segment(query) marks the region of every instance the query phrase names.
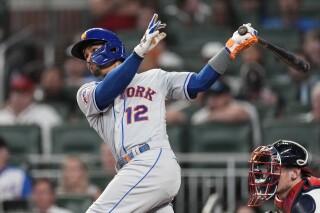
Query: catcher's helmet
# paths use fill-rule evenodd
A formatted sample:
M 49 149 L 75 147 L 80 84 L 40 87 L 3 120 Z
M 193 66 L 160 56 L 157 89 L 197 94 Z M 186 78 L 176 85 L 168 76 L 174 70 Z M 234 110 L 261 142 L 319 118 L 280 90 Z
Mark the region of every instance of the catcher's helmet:
M 308 165 L 308 153 L 306 149 L 301 145 L 295 142 L 286 140 L 279 140 L 272 144 L 272 145 L 278 152 L 280 154 L 281 160 L 281 166 L 284 167 L 304 167 Z
M 260 146 L 252 152 L 249 162 L 250 166 L 249 177 L 249 189 L 250 199 L 248 203 L 249 206 L 258 206 L 262 204 L 267 200 L 274 196 L 276 192 L 280 178 L 282 167 L 298 167 L 302 169 L 307 166 L 308 162 L 308 153 L 306 149 L 298 143 L 292 141 L 284 140 L 279 140 L 268 146 Z
M 100 28 L 91 28 L 82 34 L 79 42 L 72 47 L 71 52 L 73 56 L 80 59 L 85 60 L 83 53 L 84 48 L 88 46 L 88 45 L 92 45 L 102 43 L 105 44 L 94 53 L 92 55 L 90 60 L 97 65 L 102 66 L 114 61 L 119 60 L 124 60 L 126 57 L 125 48 L 123 44 L 116 34 L 106 29 Z

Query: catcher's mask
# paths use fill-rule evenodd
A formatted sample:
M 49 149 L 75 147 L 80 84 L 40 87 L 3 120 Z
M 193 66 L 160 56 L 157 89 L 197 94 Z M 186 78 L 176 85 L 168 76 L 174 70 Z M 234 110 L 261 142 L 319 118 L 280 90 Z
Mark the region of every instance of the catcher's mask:
M 280 179 L 281 171 L 282 167 L 297 167 L 303 169 L 307 166 L 308 160 L 308 152 L 304 147 L 297 143 L 292 141 L 284 140 L 279 140 L 272 144 L 267 146 L 261 146 L 255 149 L 252 153 L 250 157 L 249 164 L 250 165 L 249 176 L 248 183 L 249 181 L 249 192 L 250 198 L 247 206 L 259 206 L 275 195 L 278 185 Z
M 126 57 L 125 46 L 115 33 L 106 29 L 100 28 L 91 28 L 82 34 L 79 42 L 74 45 L 71 50 L 71 54 L 75 57 L 80 59 L 85 60 L 83 53 L 83 50 L 90 45 L 103 44 L 98 50 L 91 55 L 90 61 L 98 65 L 98 66 L 102 66 L 113 63 L 118 60 L 124 61 Z
M 259 206 L 267 200 L 271 198 L 275 194 L 280 177 L 281 171 L 281 160 L 280 156 L 277 151 L 273 146 L 260 146 L 252 152 L 249 162 L 250 167 L 249 174 L 249 192 L 250 198 L 248 204 L 250 206 Z

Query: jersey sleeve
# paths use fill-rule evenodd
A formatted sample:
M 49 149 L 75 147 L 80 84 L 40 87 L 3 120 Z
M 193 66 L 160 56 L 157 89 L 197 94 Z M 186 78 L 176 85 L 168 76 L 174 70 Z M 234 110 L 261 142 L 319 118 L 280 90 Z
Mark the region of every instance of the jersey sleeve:
M 85 84 L 81 87 L 80 88 L 77 93 L 77 102 L 81 110 L 85 115 L 87 118 L 101 113 L 102 112 L 106 111 L 110 107 L 108 107 L 102 111 L 97 107 L 95 99 L 95 90 L 98 83 L 96 82 L 92 82 Z
M 163 81 L 163 86 L 165 90 L 166 94 L 165 95 L 167 99 L 177 99 L 175 100 L 182 99 L 187 99 L 192 100 L 187 91 L 187 86 L 190 79 L 190 77 L 195 73 L 187 72 L 168 72 L 161 70 L 160 73 L 160 77 Z

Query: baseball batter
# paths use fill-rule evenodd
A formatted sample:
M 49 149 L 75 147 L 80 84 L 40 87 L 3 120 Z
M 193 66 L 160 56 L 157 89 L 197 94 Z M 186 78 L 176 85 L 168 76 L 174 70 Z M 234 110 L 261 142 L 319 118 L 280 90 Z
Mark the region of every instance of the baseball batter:
M 117 162 L 116 166 L 118 173 L 106 188 L 100 197 L 92 204 L 86 213 L 125 212 L 173 212 L 171 202 L 178 192 L 181 180 L 180 175 L 180 167 L 174 154 L 171 149 L 166 131 L 165 104 L 165 99 L 194 99 L 198 93 L 208 88 L 225 72 L 231 59 L 235 57 L 238 52 L 257 42 L 256 31 L 248 24 L 244 25 L 248 28 L 248 33 L 241 37 L 236 31 L 226 44 L 216 56 L 208 61 L 208 63 L 198 74 L 186 72 L 167 72 L 157 68 L 137 75 L 137 71 L 145 55 L 159 43 L 167 34 L 158 31 L 166 26 L 158 20 L 158 15 L 155 13 L 140 43 L 126 59 L 125 46 L 114 33 L 106 29 L 96 28 L 89 29 L 83 33 L 79 42 L 72 47 L 72 55 L 86 61 L 88 68 L 93 75 L 104 78 L 99 82 L 87 83 L 80 88 L 77 94 L 77 99 L 79 106 L 90 124 L 110 147 Z

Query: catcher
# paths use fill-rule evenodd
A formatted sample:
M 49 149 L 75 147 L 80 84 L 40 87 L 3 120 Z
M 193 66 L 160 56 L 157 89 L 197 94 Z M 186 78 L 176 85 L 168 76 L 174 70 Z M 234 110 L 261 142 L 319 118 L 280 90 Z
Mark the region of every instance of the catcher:
M 276 208 L 275 212 L 288 213 L 320 213 L 320 179 L 312 176 L 312 171 L 307 168 L 308 162 L 308 153 L 306 149 L 296 142 L 285 140 L 279 140 L 272 144 L 267 146 L 260 146 L 252 152 L 249 162 L 250 166 L 249 177 L 249 188 L 250 198 L 247 206 L 259 206 L 274 196 L 274 204 Z

